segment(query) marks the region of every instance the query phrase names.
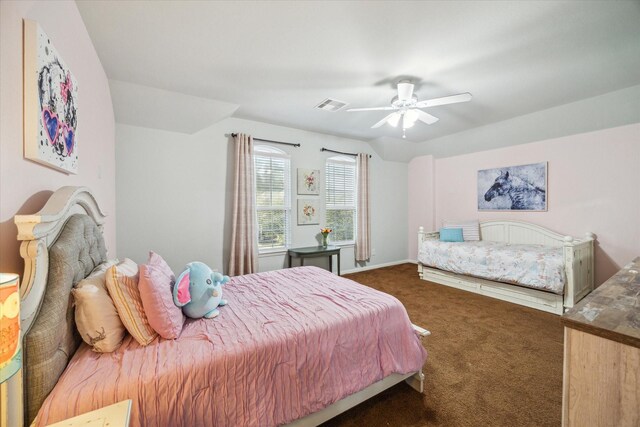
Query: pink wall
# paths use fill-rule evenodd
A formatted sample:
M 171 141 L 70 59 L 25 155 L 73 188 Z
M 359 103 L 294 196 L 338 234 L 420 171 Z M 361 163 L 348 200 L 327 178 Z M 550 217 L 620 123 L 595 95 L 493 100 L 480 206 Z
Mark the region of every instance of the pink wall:
M 594 232 L 598 239 L 596 253 L 596 280 L 599 285 L 612 275 L 622 266 L 635 257 L 640 255 L 640 124 L 625 126 L 494 150 L 435 160 L 435 226 L 439 227 L 444 219 L 510 219 L 528 221 L 547 227 L 560 233 L 581 236 L 586 232 Z M 548 212 L 478 212 L 476 204 L 476 178 L 478 170 L 497 167 L 539 162 L 548 161 Z M 409 181 L 423 179 L 422 172 L 409 167 Z M 427 222 L 430 217 L 419 210 L 412 212 L 410 207 L 410 224 L 422 215 Z M 418 197 L 415 189 L 409 188 L 409 198 Z M 415 246 L 415 232 L 412 240 Z
M 435 228 L 434 181 L 434 162 L 435 160 L 433 156 L 423 156 L 412 159 L 409 163 L 408 168 L 408 248 L 408 259 L 417 260 L 417 230 L 421 225 L 427 230 L 431 230 Z
M 64 185 L 81 185 L 90 187 L 108 215 L 105 231 L 107 247 L 115 250 L 115 123 L 107 77 L 93 46 L 75 3 L 68 1 L 1 1 L 0 6 L 0 102 L 0 271 L 22 274 L 23 266 L 16 237 L 17 230 L 13 222 L 13 215 L 35 213 L 43 206 L 51 192 Z M 22 35 L 22 18 L 36 20 L 50 38 L 76 77 L 79 90 L 79 120 L 77 133 L 80 161 L 78 175 L 68 175 L 24 159 L 23 154 L 22 110 L 23 106 Z

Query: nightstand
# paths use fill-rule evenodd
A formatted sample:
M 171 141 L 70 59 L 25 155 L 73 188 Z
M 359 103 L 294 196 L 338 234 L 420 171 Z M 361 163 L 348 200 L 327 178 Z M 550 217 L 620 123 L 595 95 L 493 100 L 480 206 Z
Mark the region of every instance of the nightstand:
M 640 289 L 640 257 L 638 257 L 588 295 L 561 317 L 564 328 L 564 358 L 562 426 L 570 427 L 591 425 L 640 426 L 640 321 L 640 307 L 638 303 L 638 293 Z
M 47 427 L 128 427 L 130 418 L 131 400 L 126 400 L 115 404 L 77 416 L 64 421 L 51 424 Z

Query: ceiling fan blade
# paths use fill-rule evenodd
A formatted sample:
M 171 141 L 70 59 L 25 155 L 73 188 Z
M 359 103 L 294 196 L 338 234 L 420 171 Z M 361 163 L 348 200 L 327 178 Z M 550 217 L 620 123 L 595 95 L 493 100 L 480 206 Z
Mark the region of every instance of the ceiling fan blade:
M 398 96 L 398 100 L 403 101 L 407 101 L 411 99 L 413 95 L 414 85 L 414 84 L 405 81 L 403 82 L 399 82 L 397 85 Z
M 355 108 L 347 109 L 346 111 L 352 112 L 363 111 L 389 111 L 397 109 L 396 107 L 391 106 L 388 106 L 384 107 L 380 107 L 360 108 Z
M 432 124 L 440 120 L 436 117 L 421 110 L 415 109 L 415 110 L 418 114 L 418 119 L 425 123 L 430 124 Z
M 470 101 L 472 99 L 472 95 L 469 92 L 460 94 L 431 99 L 418 102 L 415 106 L 419 108 L 431 107 L 436 106 Z
M 387 121 L 395 114 L 399 114 L 395 112 L 386 116 L 381 120 L 375 124 L 371 127 L 372 129 L 377 128 L 388 122 Z

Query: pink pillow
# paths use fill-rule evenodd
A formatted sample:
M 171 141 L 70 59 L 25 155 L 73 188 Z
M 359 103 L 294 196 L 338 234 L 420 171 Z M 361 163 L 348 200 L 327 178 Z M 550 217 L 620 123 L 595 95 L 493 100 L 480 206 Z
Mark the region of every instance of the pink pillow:
M 139 287 L 140 295 L 145 312 L 150 325 L 162 338 L 169 339 L 176 339 L 181 333 L 184 321 L 182 310 L 173 303 L 172 291 L 175 281 L 175 277 L 171 269 L 161 256 L 153 252 L 150 252 L 147 264 L 139 266 Z

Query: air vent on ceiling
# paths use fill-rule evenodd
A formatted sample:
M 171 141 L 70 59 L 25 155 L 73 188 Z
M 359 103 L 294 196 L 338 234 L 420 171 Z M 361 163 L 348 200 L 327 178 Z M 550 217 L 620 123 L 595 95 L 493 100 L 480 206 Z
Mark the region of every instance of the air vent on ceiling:
M 315 107 L 315 108 L 331 112 L 334 112 L 339 110 L 346 106 L 348 104 L 345 102 L 333 99 L 327 98 Z

